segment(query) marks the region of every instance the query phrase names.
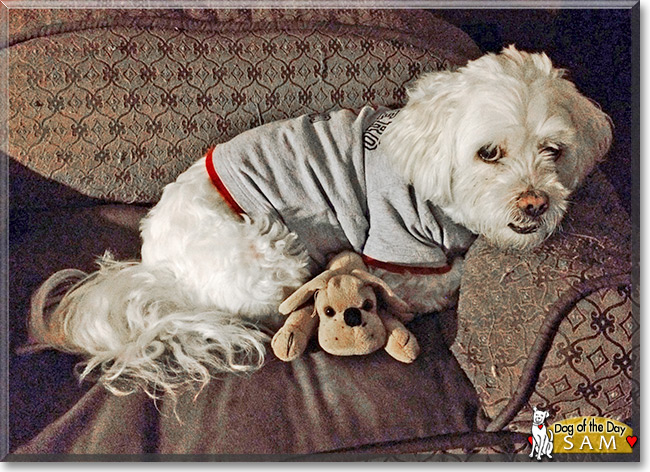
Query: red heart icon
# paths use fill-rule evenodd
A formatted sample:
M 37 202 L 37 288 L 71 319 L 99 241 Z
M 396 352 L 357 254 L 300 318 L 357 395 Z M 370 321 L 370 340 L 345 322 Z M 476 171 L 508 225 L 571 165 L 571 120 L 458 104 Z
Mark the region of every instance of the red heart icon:
M 628 443 L 631 447 L 634 447 L 638 439 L 637 436 L 627 436 L 626 439 Z
M 533 441 L 533 437 L 531 436 L 528 437 L 528 441 L 532 446 Z
M 539 427 L 537 428 L 542 429 L 543 427 L 543 425 L 541 424 L 537 426 Z

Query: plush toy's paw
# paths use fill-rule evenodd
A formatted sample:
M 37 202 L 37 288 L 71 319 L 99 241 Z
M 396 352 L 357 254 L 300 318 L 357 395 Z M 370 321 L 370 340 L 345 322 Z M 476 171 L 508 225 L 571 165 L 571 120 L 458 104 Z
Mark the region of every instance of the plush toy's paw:
M 294 329 L 285 326 L 278 331 L 274 336 L 271 342 L 272 350 L 279 359 L 288 362 L 292 361 L 301 355 L 307 347 L 310 335 L 307 334 L 298 329 Z
M 314 309 L 313 305 L 306 305 L 290 314 L 286 320 L 284 325 L 274 336 L 271 342 L 272 350 L 279 359 L 289 362 L 295 359 L 303 353 L 307 346 L 310 339 L 316 331 L 319 320 L 317 316 L 312 316 Z
M 274 336 L 271 342 L 272 350 L 279 359 L 289 362 L 294 360 L 302 354 L 306 348 L 308 341 L 307 336 L 299 330 L 289 329 L 280 329 Z
M 416 338 L 407 328 L 398 327 L 390 332 L 385 349 L 389 354 L 400 362 L 409 363 L 413 362 L 416 359 L 420 352 L 420 348 Z

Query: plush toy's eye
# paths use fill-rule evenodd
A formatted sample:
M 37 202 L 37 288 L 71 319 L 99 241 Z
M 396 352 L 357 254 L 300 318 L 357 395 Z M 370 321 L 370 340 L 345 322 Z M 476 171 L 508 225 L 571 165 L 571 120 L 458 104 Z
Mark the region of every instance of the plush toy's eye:
M 555 161 L 556 161 L 561 157 L 563 150 L 561 146 L 557 145 L 546 145 L 540 149 L 540 153 L 546 155 L 550 157 Z
M 497 162 L 502 156 L 502 152 L 500 147 L 491 145 L 487 145 L 482 147 L 481 147 L 477 153 L 478 157 L 482 160 L 486 162 L 491 162 L 489 163 Z
M 362 309 L 366 311 L 372 310 L 373 306 L 373 302 L 371 300 L 367 299 L 363 302 Z
M 328 306 L 329 307 L 326 307 L 324 311 L 325 315 L 329 317 L 333 317 L 335 315 L 335 311 L 333 308 Z

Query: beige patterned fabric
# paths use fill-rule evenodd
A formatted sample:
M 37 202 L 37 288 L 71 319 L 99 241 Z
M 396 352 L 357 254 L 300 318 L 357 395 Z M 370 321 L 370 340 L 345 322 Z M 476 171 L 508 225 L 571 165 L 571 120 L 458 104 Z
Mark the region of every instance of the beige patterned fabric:
M 358 108 L 367 104 L 396 106 L 405 100 L 405 86 L 423 71 L 454 67 L 479 54 L 477 49 L 459 32 L 424 11 L 340 10 L 235 10 L 177 11 L 173 10 L 113 11 L 73 10 L 67 18 L 60 11 L 28 10 L 10 13 L 13 46 L 9 55 L 10 130 L 9 155 L 30 169 L 92 197 L 122 202 L 150 203 L 156 201 L 162 189 L 210 147 L 258 124 L 311 112 L 320 112 L 337 108 Z M 31 39 L 41 34 L 51 34 L 45 40 Z M 12 203 L 29 206 L 29 200 Z M 40 20 L 47 26 L 34 27 Z
M 529 431 L 532 414 L 532 406 L 542 405 L 553 413 L 553 421 L 580 416 L 599 416 L 614 419 L 623 422 L 631 418 L 633 405 L 638 412 L 640 384 L 633 371 L 635 362 L 640 359 L 638 337 L 639 323 L 632 315 L 633 299 L 628 289 L 607 288 L 594 293 L 580 301 L 560 325 L 557 335 L 542 369 L 538 381 L 526 407 L 520 411 L 510 425 L 510 430 Z
M 497 250 L 479 238 L 468 254 L 458 307 L 458 331 L 452 350 L 477 390 L 486 414 L 494 420 L 517 394 L 522 395 L 522 376 L 534 379 L 537 374 L 531 371 L 532 361 L 544 362 L 534 393 L 511 427 L 522 432 L 529 428 L 532 406 L 551 410 L 551 421 L 579 415 L 606 416 L 621 420 L 630 419 L 632 405 L 638 401 L 639 385 L 633 378 L 633 367 L 638 358 L 638 321 L 632 315 L 633 298 L 630 294 L 631 245 L 630 222 L 616 201 L 610 185 L 601 174 L 596 173 L 589 178 L 585 187 L 576 194 L 562 231 L 537 250 L 525 255 Z M 552 342 L 547 358 L 539 333 L 545 330 L 550 334 L 545 342 Z
M 439 49 L 443 49 L 456 56 L 454 61 L 475 55 L 478 51 L 473 42 L 456 28 L 429 13 L 416 10 L 380 9 L 278 9 L 268 8 L 262 9 L 230 8 L 216 9 L 39 9 L 11 10 L 8 20 L 10 45 L 38 37 L 49 36 L 63 32 L 103 27 L 117 26 L 134 27 L 218 30 L 226 32 L 271 29 L 289 30 L 303 27 L 347 25 L 366 29 L 368 34 L 376 34 L 383 30 L 380 34 L 389 34 L 394 37 L 398 35 L 409 44 L 421 43 L 436 44 Z

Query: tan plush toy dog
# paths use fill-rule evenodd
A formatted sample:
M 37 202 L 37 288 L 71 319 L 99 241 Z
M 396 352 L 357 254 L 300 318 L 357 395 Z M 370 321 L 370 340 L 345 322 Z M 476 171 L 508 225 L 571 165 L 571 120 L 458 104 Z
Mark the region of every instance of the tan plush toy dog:
M 332 259 L 327 270 L 301 287 L 280 305 L 280 313 L 289 315 L 283 326 L 273 337 L 272 348 L 277 357 L 285 361 L 292 361 L 303 353 L 311 337 L 318 331 L 319 344 L 328 353 L 341 356 L 369 354 L 383 347 L 394 358 L 405 363 L 413 363 L 420 351 L 416 338 L 402 323 L 413 319 L 406 303 L 396 296 L 385 282 L 369 273 L 360 256 L 351 252 L 344 252 Z M 313 302 L 305 304 L 313 297 Z

